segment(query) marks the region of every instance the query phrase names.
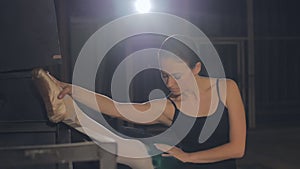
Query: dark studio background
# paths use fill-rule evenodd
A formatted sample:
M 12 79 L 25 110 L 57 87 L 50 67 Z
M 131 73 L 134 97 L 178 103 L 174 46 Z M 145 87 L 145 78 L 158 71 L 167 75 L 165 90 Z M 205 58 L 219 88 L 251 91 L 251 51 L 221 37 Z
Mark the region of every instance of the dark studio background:
M 299 1 L 295 0 L 178 0 L 152 0 L 152 12 L 166 12 L 186 19 L 198 27 L 210 38 L 221 58 L 227 77 L 235 80 L 239 85 L 246 108 L 248 130 L 247 149 L 245 157 L 238 161 L 239 168 L 244 169 L 252 168 L 259 169 L 295 169 L 300 167 L 298 160 L 300 122 L 300 78 L 299 74 L 300 53 L 298 45 L 300 44 Z M 81 141 L 88 138 L 68 129 L 62 124 L 53 124 L 48 121 L 43 103 L 31 80 L 30 69 L 37 67 L 42 67 L 48 70 L 55 76 L 64 81 L 70 82 L 76 59 L 84 43 L 96 30 L 115 19 L 135 12 L 132 0 L 5 0 L 0 2 L 0 12 L 1 24 L 0 29 L 1 43 L 0 72 L 0 147 L 12 146 L 41 145 Z M 115 45 L 106 55 L 97 73 L 96 86 L 96 91 L 111 97 L 110 88 L 112 75 L 117 66 L 125 57 L 134 52 L 145 48 L 159 47 L 165 36 L 146 34 L 127 38 Z M 147 70 L 138 74 L 131 83 L 130 90 L 131 100 L 135 102 L 147 101 L 150 91 L 157 88 L 167 91 L 164 87 L 157 70 Z M 153 133 L 163 131 L 163 126 L 158 125 L 149 127 L 132 124 L 115 119 L 107 117 L 107 121 L 117 130 L 126 133 L 128 128 L 141 133 Z M 83 164 L 75 164 L 73 168 L 98 167 L 94 163 Z M 54 59 L 53 55 L 62 55 L 62 58 Z M 57 165 L 49 165 L 42 168 L 53 168 Z M 68 137 L 61 137 L 65 132 Z

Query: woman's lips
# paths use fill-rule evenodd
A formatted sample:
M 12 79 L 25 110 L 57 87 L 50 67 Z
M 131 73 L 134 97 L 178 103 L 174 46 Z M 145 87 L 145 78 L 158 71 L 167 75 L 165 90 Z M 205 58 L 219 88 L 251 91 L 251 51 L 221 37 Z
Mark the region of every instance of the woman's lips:
M 179 91 L 179 89 L 177 88 L 170 88 L 169 90 L 173 92 Z

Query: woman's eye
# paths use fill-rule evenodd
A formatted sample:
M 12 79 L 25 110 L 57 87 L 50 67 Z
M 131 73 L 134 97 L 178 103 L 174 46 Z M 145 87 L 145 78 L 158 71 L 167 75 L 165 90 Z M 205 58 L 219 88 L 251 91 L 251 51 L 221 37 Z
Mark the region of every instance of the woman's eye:
M 175 79 L 180 79 L 181 77 L 182 76 L 178 74 L 174 74 L 176 75 L 173 75 Z

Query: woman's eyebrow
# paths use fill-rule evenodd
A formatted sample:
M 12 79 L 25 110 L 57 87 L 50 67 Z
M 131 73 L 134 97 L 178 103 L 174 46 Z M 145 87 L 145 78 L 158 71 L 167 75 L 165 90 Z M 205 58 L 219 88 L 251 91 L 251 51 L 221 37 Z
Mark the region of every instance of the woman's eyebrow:
M 182 75 L 182 73 L 181 72 L 175 72 L 177 73 L 172 73 L 170 74 L 174 76 L 177 75 Z
M 170 73 L 163 71 L 160 72 L 163 74 L 175 76 L 178 75 L 182 75 L 183 73 L 182 72 L 178 72 Z

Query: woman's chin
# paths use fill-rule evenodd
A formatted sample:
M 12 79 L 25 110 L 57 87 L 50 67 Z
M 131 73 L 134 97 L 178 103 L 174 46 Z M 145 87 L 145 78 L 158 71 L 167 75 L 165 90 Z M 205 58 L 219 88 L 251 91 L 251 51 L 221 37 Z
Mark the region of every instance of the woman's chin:
M 171 95 L 175 96 L 176 97 L 181 95 L 181 92 L 179 91 L 171 91 Z

